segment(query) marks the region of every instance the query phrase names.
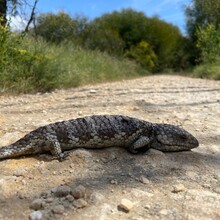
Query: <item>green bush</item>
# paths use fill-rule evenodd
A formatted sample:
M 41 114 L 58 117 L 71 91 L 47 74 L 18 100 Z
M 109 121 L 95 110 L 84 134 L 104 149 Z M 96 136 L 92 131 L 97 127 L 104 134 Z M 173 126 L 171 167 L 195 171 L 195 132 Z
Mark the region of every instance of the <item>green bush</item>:
M 56 59 L 60 64 L 60 66 L 63 70 L 60 76 L 60 83 L 63 88 L 93 83 L 97 83 L 101 82 L 112 81 L 134 77 L 136 77 L 139 75 L 145 75 L 149 73 L 139 65 L 126 59 L 115 58 L 105 53 L 99 51 L 87 50 L 77 47 L 70 43 L 65 43 L 67 44 L 62 44 L 57 47 L 53 47 L 54 53 L 58 54 Z
M 102 53 L 98 51 L 88 51 L 76 46 L 72 42 L 58 44 L 60 45 L 48 43 L 41 39 L 35 39 L 29 36 L 23 37 L 11 33 L 8 31 L 1 32 L 0 39 L 2 39 L 1 43 L 0 70 L 0 92 L 17 93 L 25 93 L 44 92 L 53 90 L 57 88 L 67 88 L 92 83 L 103 82 L 113 80 L 124 79 L 141 75 L 146 75 L 147 71 L 135 63 L 125 59 L 117 59 L 110 56 L 106 53 Z M 7 38 L 3 38 L 5 34 L 7 34 Z
M 55 76 L 57 71 L 54 72 L 55 66 L 51 65 L 52 61 L 51 57 L 46 54 L 43 47 L 41 47 L 40 42 L 33 42 L 33 40 L 27 39 L 23 36 L 10 32 L 8 28 L 0 26 L 0 79 L 0 91 L 5 92 L 5 91 L 28 92 L 35 91 L 36 89 L 40 91 L 49 91 L 57 86 L 56 78 Z M 49 83 L 45 83 L 46 80 Z
M 47 42 L 60 43 L 64 41 L 70 41 L 86 49 L 93 50 L 97 50 L 119 57 L 127 56 L 129 50 L 129 57 L 146 67 L 149 70 L 153 69 L 159 71 L 168 68 L 180 69 L 187 68 L 189 55 L 184 54 L 188 52 L 182 49 L 179 45 L 181 45 L 185 38 L 181 34 L 177 27 L 162 20 L 157 17 L 149 18 L 143 12 L 139 12 L 132 9 L 123 9 L 123 10 L 105 14 L 89 22 L 85 17 L 79 17 L 71 18 L 66 12 L 60 12 L 57 14 L 42 14 L 38 16 L 35 30 L 37 35 L 43 37 Z M 141 42 L 147 42 L 151 51 L 150 53 L 145 51 L 144 53 L 147 57 L 144 58 L 144 54 L 137 56 L 137 53 L 140 53 L 140 49 L 138 45 Z M 152 54 L 155 54 L 157 61 L 154 59 Z M 181 67 L 176 66 L 180 63 Z M 142 54 L 145 49 L 142 48 Z M 178 55 L 178 59 L 176 59 L 176 55 Z
M 153 50 L 151 48 L 149 44 L 145 41 L 142 41 L 135 46 L 130 46 L 132 47 L 128 50 L 127 50 L 126 54 L 129 58 L 133 58 L 134 59 L 144 67 L 148 70 L 151 71 L 155 68 L 157 59 L 157 57 Z
M 86 27 L 88 22 L 87 23 L 87 18 L 82 16 L 77 16 L 73 18 L 68 14 L 62 11 L 57 14 L 49 13 L 45 14 L 41 14 L 37 17 L 36 22 L 36 28 L 31 31 L 37 36 L 43 37 L 46 41 L 56 43 L 60 43 L 64 41 L 73 41 L 77 43 L 82 43 L 83 38 L 82 33 Z
M 130 9 L 125 9 L 121 11 L 115 11 L 109 14 L 105 14 L 89 23 L 87 27 L 89 32 L 84 37 L 83 46 L 90 49 L 98 49 L 102 51 L 105 51 L 113 55 L 129 55 L 129 57 L 140 63 L 145 65 L 148 69 L 152 68 L 161 71 L 165 68 L 173 68 L 173 63 L 176 62 L 176 58 L 175 54 L 179 54 L 179 61 L 187 58 L 184 53 L 185 51 L 178 47 L 184 38 L 177 27 L 164 21 L 163 21 L 156 17 L 150 18 L 143 13 Z M 157 63 L 151 55 L 147 58 L 140 54 L 140 42 L 147 42 L 148 46 L 151 50 L 150 54 L 154 54 L 157 58 Z M 149 55 L 149 50 L 148 52 L 144 54 Z M 183 64 L 181 68 L 185 67 Z M 108 48 L 111 47 L 111 50 Z M 143 47 L 142 52 L 143 53 Z
M 197 39 L 196 45 L 199 49 L 201 52 L 201 58 L 200 58 L 203 63 L 214 63 L 219 60 L 220 60 L 220 27 L 218 28 L 216 28 L 213 24 L 209 24 L 203 27 L 199 26 L 197 29 L 196 33 Z
M 211 79 L 220 80 L 220 63 L 216 63 L 214 64 L 205 64 L 197 66 L 194 68 L 193 73 L 194 76 L 202 78 L 207 78 Z

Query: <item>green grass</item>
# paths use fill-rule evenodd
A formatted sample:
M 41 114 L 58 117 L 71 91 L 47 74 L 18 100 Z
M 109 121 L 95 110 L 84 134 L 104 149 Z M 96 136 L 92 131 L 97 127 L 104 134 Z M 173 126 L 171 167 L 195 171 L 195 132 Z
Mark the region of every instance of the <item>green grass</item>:
M 19 40 L 18 44 L 11 46 L 9 40 L 4 55 L 5 57 L 0 60 L 0 93 L 30 93 L 51 91 L 55 89 L 74 87 L 82 85 L 131 78 L 147 74 L 149 73 L 137 64 L 126 59 L 114 58 L 104 53 L 97 51 L 90 51 L 82 49 L 70 43 L 64 43 L 59 45 L 49 44 L 42 40 L 36 40 L 30 37 L 26 37 Z
M 17 35 L 14 35 L 6 33 L 7 38 L 0 38 L 0 94 L 7 93 L 12 93 L 16 94 L 21 93 L 25 93 L 48 92 L 57 89 L 74 87 L 89 84 L 93 84 L 102 82 L 113 81 L 132 78 L 149 74 L 146 69 L 145 69 L 136 63 L 124 58 L 115 58 L 104 52 L 85 50 L 69 42 L 63 43 L 58 45 L 46 43 L 46 42 L 40 39 L 37 40 L 27 36 L 22 38 Z M 195 67 L 193 73 L 196 77 L 220 80 L 220 63 L 215 64 L 206 64 Z
M 195 67 L 193 71 L 193 74 L 195 77 L 204 78 L 212 79 L 216 80 L 220 80 L 220 63 L 216 63 L 214 64 L 203 64 Z

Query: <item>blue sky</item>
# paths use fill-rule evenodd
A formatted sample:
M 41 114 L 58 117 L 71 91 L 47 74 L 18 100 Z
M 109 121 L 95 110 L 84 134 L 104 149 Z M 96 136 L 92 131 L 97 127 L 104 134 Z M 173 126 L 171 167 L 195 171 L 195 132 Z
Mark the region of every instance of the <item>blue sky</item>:
M 92 19 L 101 15 L 107 13 L 111 12 L 115 10 L 120 10 L 123 8 L 132 8 L 138 11 L 142 11 L 149 17 L 156 15 L 162 19 L 168 22 L 178 26 L 182 32 L 185 32 L 185 25 L 184 6 L 189 5 L 192 0 L 79 0 L 81 1 L 75 0 L 39 0 L 37 8 L 38 8 L 37 12 L 50 12 L 55 13 L 61 10 L 63 10 L 67 12 L 73 16 L 77 14 L 81 14 L 88 17 L 88 18 Z

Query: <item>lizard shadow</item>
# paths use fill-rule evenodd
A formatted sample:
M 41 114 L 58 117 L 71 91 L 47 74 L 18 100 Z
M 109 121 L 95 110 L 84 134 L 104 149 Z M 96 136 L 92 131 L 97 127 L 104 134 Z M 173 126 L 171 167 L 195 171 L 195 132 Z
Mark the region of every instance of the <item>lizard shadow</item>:
M 94 188 L 103 188 L 107 187 L 111 184 L 117 183 L 117 185 L 125 185 L 129 187 L 135 187 L 141 183 L 141 178 L 143 177 L 153 183 L 162 183 L 166 181 L 166 178 L 178 178 L 178 180 L 184 180 L 188 178 L 190 182 L 191 181 L 195 181 L 190 179 L 187 175 L 187 171 L 194 172 L 195 177 L 198 182 L 201 178 L 201 172 L 207 169 L 207 165 L 210 169 L 216 166 L 220 166 L 220 155 L 205 154 L 200 152 L 190 151 L 166 153 L 159 152 L 154 150 L 151 150 L 142 155 L 133 155 L 129 153 L 123 153 L 121 149 L 110 150 L 110 154 L 116 151 L 114 159 L 106 159 L 106 161 L 101 161 L 100 163 L 100 158 L 102 158 L 103 150 L 97 151 L 92 154 L 93 160 L 99 159 L 98 164 L 93 162 L 93 166 L 89 166 L 86 170 L 87 175 L 80 177 L 73 178 L 69 184 L 74 185 L 84 184 L 87 183 L 87 186 Z M 124 154 L 123 158 L 120 156 Z
M 218 167 L 220 166 L 220 155 L 207 154 L 194 151 L 177 152 L 169 153 L 164 153 L 157 151 L 151 149 L 144 154 L 133 155 L 129 153 L 124 149 L 116 148 L 108 148 L 110 149 L 91 150 L 79 149 L 72 151 L 67 159 L 62 162 L 55 161 L 52 156 L 47 155 L 41 156 L 35 156 L 36 159 L 46 163 L 42 164 L 49 170 L 49 173 L 42 173 L 37 178 L 45 179 L 46 181 L 54 176 L 50 173 L 57 172 L 55 178 L 66 177 L 65 184 L 69 186 L 73 189 L 78 186 L 82 185 L 91 192 L 100 193 L 106 196 L 111 196 L 111 190 L 121 192 L 125 189 L 134 190 L 133 193 L 152 193 L 153 195 L 155 189 L 169 188 L 177 181 L 188 181 L 201 185 L 201 179 L 204 178 L 205 173 L 210 171 L 209 168 Z M 25 206 L 29 206 L 29 202 L 36 198 L 44 198 L 40 195 L 45 195 L 48 191 L 50 192 L 59 185 L 53 184 L 53 188 L 51 188 L 45 183 L 45 186 L 42 185 L 45 181 L 40 181 L 40 186 L 42 187 L 38 193 L 34 193 L 26 199 L 24 198 L 22 202 Z M 13 196 L 6 198 L 0 200 L 0 202 L 2 209 L 7 210 L 9 204 L 19 204 L 20 199 Z M 193 176 L 188 176 L 187 171 L 194 172 Z M 142 181 L 141 177 L 145 177 L 144 181 Z M 71 169 L 76 173 L 69 172 Z

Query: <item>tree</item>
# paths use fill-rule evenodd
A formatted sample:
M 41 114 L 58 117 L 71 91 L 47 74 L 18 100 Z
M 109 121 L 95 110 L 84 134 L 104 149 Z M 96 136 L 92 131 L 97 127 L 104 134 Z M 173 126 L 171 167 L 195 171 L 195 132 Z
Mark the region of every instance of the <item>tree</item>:
M 152 17 L 154 18 L 149 18 L 148 25 L 148 30 L 147 34 L 145 38 L 150 44 L 152 48 L 156 54 L 158 58 L 158 70 L 162 70 L 165 68 L 172 68 L 173 59 L 175 59 L 175 52 L 180 49 L 179 46 L 179 42 L 182 42 L 183 35 L 182 37 L 180 30 L 177 27 L 162 20 L 161 20 L 157 17 Z
M 191 43 L 190 53 L 192 54 L 191 57 L 193 57 L 195 62 L 204 62 L 211 61 L 213 56 L 216 56 L 212 53 L 217 50 L 214 42 L 218 41 L 218 37 L 216 34 L 218 31 L 220 24 L 220 0 L 192 0 L 192 4 L 185 9 L 185 13 L 187 18 L 187 30 Z M 213 42 L 204 42 L 205 38 L 213 41 Z M 210 51 L 208 53 L 207 49 Z
M 35 22 L 35 12 L 37 4 L 39 0 L 35 0 L 34 3 L 34 4 L 31 11 L 30 17 L 25 28 L 24 32 L 28 32 L 29 28 L 29 27 L 34 20 Z
M 187 19 L 187 30 L 190 37 L 194 40 L 196 40 L 196 36 L 195 35 L 197 27 L 202 27 L 207 25 L 208 24 L 212 24 L 216 27 L 218 27 L 220 23 L 220 0 L 192 0 L 192 4 L 190 6 L 186 7 L 185 12 Z
M 220 27 L 218 28 L 216 28 L 213 24 L 209 24 L 205 27 L 199 27 L 196 32 L 197 40 L 197 45 L 196 43 L 197 48 L 199 48 L 201 52 L 201 61 L 204 63 L 214 63 L 219 60 L 220 56 Z
M 37 4 L 39 0 L 34 0 L 33 5 L 29 4 L 28 0 L 0 0 L 0 25 L 4 26 L 8 23 L 7 17 L 9 17 L 9 22 L 11 18 L 11 17 L 16 15 L 20 15 L 22 18 L 25 14 L 26 17 L 29 13 L 25 12 L 25 8 L 27 11 L 31 11 L 26 27 L 24 31 L 25 32 L 27 32 L 30 25 L 34 20 L 35 18 L 35 12 Z
M 7 22 L 6 13 L 7 15 L 7 1 L 5 0 L 0 0 L 0 25 L 5 26 Z
M 75 17 L 74 19 L 70 17 L 71 16 L 66 13 L 67 12 L 61 11 L 57 14 L 48 13 L 46 14 L 41 14 L 37 17 L 36 22 L 35 32 L 37 36 L 41 36 L 42 37 L 46 40 L 55 43 L 59 43 L 65 40 L 65 41 L 70 40 L 75 41 L 73 40 L 78 40 L 78 37 L 81 36 L 81 33 L 84 29 L 88 20 L 84 17 Z
M 108 30 L 112 32 L 117 33 L 118 37 L 124 42 L 124 46 L 123 50 L 127 50 L 128 49 L 133 45 L 135 45 L 139 43 L 147 34 L 147 24 L 148 18 L 143 14 L 145 13 L 135 11 L 131 9 L 123 9 L 121 12 L 115 11 L 114 12 L 105 14 L 91 22 L 91 24 L 96 30 L 100 31 L 104 30 Z M 118 42 L 121 44 L 120 40 Z
M 164 68 L 171 68 L 174 57 L 174 50 L 176 53 L 178 42 L 182 40 L 182 35 L 177 27 L 164 21 L 163 21 L 156 17 L 150 18 L 143 13 L 130 9 L 125 9 L 123 10 L 105 14 L 93 21 L 89 24 L 90 30 L 84 40 L 84 41 L 88 49 L 97 49 L 109 52 L 114 55 L 127 55 L 143 65 L 160 70 Z M 156 55 L 157 59 L 154 59 L 152 54 Z M 146 59 L 154 61 L 149 63 Z M 151 54 L 149 58 L 145 57 Z

